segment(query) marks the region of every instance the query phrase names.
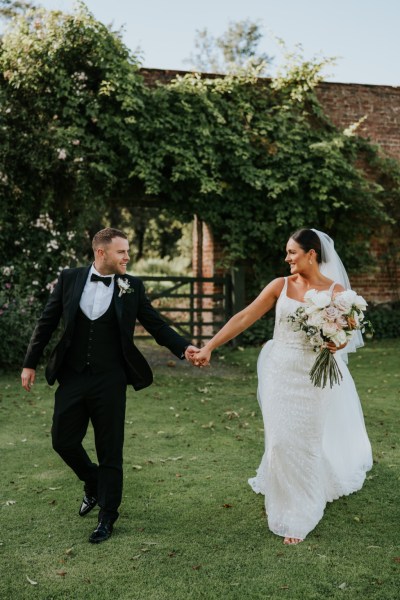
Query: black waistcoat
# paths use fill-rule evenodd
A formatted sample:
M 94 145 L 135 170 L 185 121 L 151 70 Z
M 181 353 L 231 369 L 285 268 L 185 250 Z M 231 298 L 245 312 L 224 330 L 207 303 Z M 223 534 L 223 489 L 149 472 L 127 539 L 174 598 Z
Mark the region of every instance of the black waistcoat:
M 109 308 L 102 316 L 95 320 L 90 320 L 79 307 L 77 314 L 71 346 L 69 347 L 66 359 L 67 364 L 80 373 L 85 368 L 89 368 L 93 373 L 98 373 L 115 369 L 116 366 L 124 366 L 119 329 L 113 301 L 111 301 Z

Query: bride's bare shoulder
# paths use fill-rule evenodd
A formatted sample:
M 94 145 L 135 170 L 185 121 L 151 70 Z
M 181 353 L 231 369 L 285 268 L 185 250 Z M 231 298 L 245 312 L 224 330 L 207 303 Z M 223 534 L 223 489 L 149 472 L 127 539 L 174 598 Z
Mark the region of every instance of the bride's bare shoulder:
M 276 297 L 279 297 L 283 289 L 285 282 L 285 278 L 283 277 L 278 277 L 270 282 L 264 289 L 271 293 Z

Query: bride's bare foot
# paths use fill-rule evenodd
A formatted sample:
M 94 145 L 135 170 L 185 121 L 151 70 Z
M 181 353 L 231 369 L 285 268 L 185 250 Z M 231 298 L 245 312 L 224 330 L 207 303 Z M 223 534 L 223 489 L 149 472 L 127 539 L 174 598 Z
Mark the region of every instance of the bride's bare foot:
M 299 538 L 285 537 L 283 543 L 286 545 L 294 545 L 302 542 L 303 540 Z

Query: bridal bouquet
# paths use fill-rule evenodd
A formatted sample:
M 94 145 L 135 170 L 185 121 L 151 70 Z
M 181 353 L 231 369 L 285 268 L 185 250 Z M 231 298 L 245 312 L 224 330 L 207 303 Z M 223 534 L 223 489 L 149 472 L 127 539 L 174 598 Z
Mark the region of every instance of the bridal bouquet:
M 295 331 L 304 331 L 315 352 L 320 352 L 310 372 L 310 379 L 315 386 L 324 388 L 329 380 L 330 387 L 341 381 L 342 375 L 334 355 L 325 345 L 328 342 L 332 342 L 338 347 L 342 346 L 348 342 L 356 329 L 363 332 L 372 325 L 366 320 L 364 314 L 367 304 L 364 298 L 352 290 L 347 290 L 337 293 L 333 298 L 329 293 L 312 289 L 307 292 L 304 297 L 305 305 L 298 308 L 288 319 L 292 324 Z

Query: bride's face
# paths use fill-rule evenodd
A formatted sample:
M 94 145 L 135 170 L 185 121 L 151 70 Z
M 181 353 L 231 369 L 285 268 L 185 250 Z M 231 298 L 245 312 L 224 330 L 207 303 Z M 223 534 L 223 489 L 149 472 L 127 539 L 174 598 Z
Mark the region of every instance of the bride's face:
M 312 250 L 306 253 L 297 242 L 290 238 L 287 244 L 286 249 L 286 256 L 285 261 L 290 265 L 290 274 L 300 273 L 304 271 L 309 270 L 310 266 L 310 260 L 312 260 L 310 254 Z

